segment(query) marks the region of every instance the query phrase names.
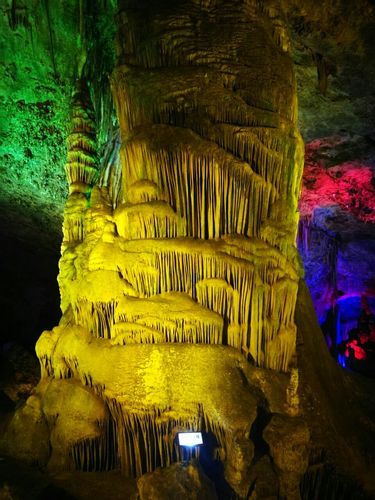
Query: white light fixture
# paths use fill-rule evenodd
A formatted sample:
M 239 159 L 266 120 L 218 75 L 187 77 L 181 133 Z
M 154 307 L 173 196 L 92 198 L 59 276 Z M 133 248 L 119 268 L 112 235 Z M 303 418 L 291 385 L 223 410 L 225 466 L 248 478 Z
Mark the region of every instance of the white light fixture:
M 178 435 L 179 445 L 182 446 L 186 446 L 191 447 L 203 444 L 202 433 L 200 432 L 179 432 Z

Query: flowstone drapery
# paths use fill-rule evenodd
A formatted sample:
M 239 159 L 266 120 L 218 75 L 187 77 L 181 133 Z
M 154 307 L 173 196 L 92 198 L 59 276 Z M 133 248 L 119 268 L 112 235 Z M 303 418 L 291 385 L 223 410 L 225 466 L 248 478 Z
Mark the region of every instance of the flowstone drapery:
M 216 436 L 218 457 L 225 462 L 226 478 L 238 493 L 245 496 L 248 486 L 248 471 L 254 450 L 249 435 L 258 403 L 241 376 L 249 363 L 287 373 L 295 351 L 296 329 L 293 319 L 300 269 L 295 243 L 297 223 L 297 202 L 302 170 L 303 147 L 296 125 L 296 95 L 287 37 L 276 10 L 261 8 L 256 1 L 190 1 L 178 2 L 123 2 L 118 15 L 118 64 L 110 79 L 121 132 L 122 144 L 118 169 L 112 164 L 98 179 L 92 115 L 83 83 L 75 97 L 67 167 L 70 194 L 66 206 L 59 279 L 63 317 L 59 326 L 41 336 L 36 349 L 43 370 L 39 393 L 42 410 L 52 428 L 60 412 L 77 410 L 50 409 L 55 389 L 50 379 L 66 379 L 65 384 L 79 385 L 101 410 L 86 417 L 92 424 L 79 438 L 60 431 L 61 443 L 53 448 L 54 463 L 84 469 L 120 467 L 126 472 L 138 475 L 182 458 L 174 437 L 180 429 L 203 430 Z
M 295 348 L 295 327 L 293 322 L 299 267 L 295 244 L 297 198 L 300 185 L 302 158 L 301 140 L 295 127 L 296 103 L 293 74 L 285 37 L 278 22 L 248 3 L 199 6 L 193 1 L 187 16 L 186 5 L 142 9 L 128 3 L 119 14 L 119 64 L 112 76 L 112 87 L 122 134 L 121 180 L 115 193 L 110 180 L 104 188 L 95 187 L 88 202 L 82 194 L 82 182 L 91 185 L 91 165 L 84 164 L 75 176 L 67 164 L 72 193 L 67 205 L 74 215 L 66 214 L 60 277 L 64 313 L 71 306 L 76 323 L 83 325 L 95 336 L 113 339 L 123 343 L 192 342 L 231 345 L 240 350 L 258 365 L 286 372 Z

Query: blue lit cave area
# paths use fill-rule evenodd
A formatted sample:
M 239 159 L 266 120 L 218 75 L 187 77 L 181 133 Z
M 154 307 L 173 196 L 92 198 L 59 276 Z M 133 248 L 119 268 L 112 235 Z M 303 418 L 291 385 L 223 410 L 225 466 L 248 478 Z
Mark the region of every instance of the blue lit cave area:
M 0 340 L 0 498 L 16 500 L 88 499 L 171 500 L 369 500 L 375 497 L 374 375 L 375 371 L 375 8 L 374 1 L 246 0 L 4 0 L 0 5 L 0 225 L 2 326 Z
M 370 378 L 374 376 L 375 302 L 373 271 L 374 241 L 371 237 L 372 223 L 360 224 L 355 234 L 350 233 L 354 230 L 347 219 L 352 215 L 342 212 L 341 232 L 332 231 L 333 214 L 338 211 L 339 207 L 317 208 L 314 215 L 315 221 L 313 227 L 301 220 L 298 244 L 305 266 L 305 277 L 313 299 L 318 319 L 330 353 L 342 367 L 349 371 L 360 373 Z M 327 250 L 327 255 L 322 255 L 323 248 Z M 321 257 L 317 261 L 315 251 Z M 325 230 L 319 229 L 323 223 Z M 361 190 L 357 196 L 361 197 Z

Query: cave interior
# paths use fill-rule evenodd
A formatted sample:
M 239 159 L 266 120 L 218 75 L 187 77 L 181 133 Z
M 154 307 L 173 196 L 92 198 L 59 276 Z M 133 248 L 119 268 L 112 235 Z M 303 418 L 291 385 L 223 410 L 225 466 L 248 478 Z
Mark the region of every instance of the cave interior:
M 0 497 L 15 499 L 69 498 L 190 499 L 371 499 L 375 494 L 374 470 L 375 272 L 375 3 L 371 0 L 301 0 L 94 0 L 4 0 L 0 5 L 0 221 L 2 329 L 0 343 Z M 202 432 L 203 445 L 190 448 L 178 446 L 179 432 Z

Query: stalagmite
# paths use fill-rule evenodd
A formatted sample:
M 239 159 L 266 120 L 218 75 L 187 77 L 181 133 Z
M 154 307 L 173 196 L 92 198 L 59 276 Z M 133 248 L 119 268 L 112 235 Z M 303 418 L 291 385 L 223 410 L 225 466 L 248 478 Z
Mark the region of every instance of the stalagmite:
M 68 182 L 70 186 L 70 192 L 84 192 L 88 187 L 92 187 L 95 183 L 98 177 L 95 124 L 94 112 L 90 100 L 89 90 L 85 81 L 82 78 L 78 83 L 72 99 L 72 107 L 71 130 L 67 140 L 68 151 L 66 167 L 66 173 Z
M 96 146 L 95 119 L 90 99 L 89 90 L 85 81 L 80 78 L 73 95 L 72 105 L 71 130 L 67 140 L 68 154 L 65 168 L 68 184 L 69 182 L 69 197 L 66 204 L 64 212 L 63 235 L 63 248 L 71 242 L 83 241 L 84 237 L 84 224 L 83 219 L 85 211 L 88 207 L 88 200 L 91 190 L 98 178 L 98 164 Z

